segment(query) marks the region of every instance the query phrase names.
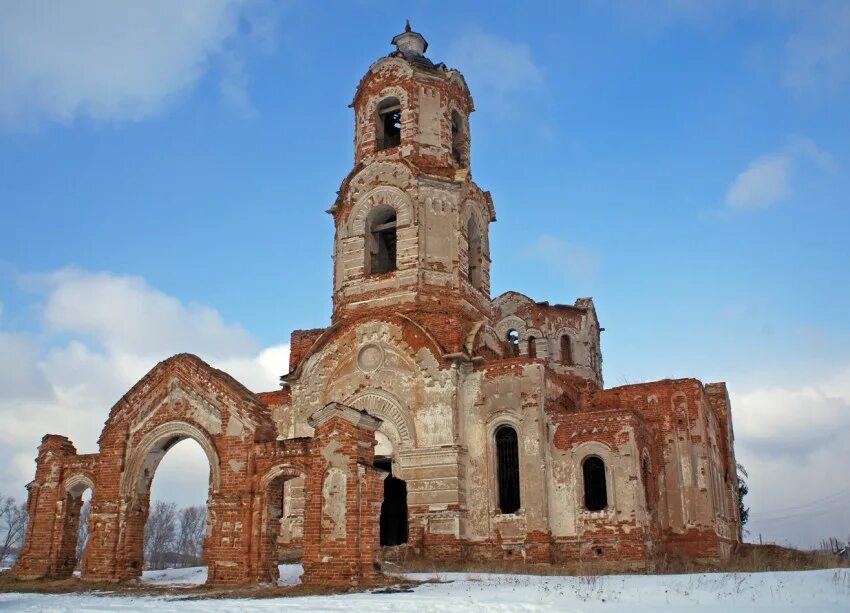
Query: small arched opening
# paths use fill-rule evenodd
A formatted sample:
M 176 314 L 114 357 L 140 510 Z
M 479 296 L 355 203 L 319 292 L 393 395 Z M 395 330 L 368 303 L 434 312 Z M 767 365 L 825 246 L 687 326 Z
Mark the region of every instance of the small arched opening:
M 70 478 L 65 484 L 66 490 L 65 504 L 66 514 L 65 532 L 62 541 L 64 551 L 60 554 L 68 574 L 81 569 L 89 538 L 89 520 L 94 484 L 88 477 L 79 475 Z
M 497 475 L 498 501 L 499 510 L 503 514 L 509 514 L 517 512 L 520 507 L 519 457 L 518 450 L 518 439 L 516 430 L 512 426 L 505 425 L 499 427 L 495 432 L 496 470 Z
M 562 364 L 567 365 L 573 365 L 572 350 L 571 339 L 569 335 L 563 334 L 560 339 L 560 348 L 561 360 Z
M 604 461 L 597 456 L 590 456 L 583 461 L 582 468 L 584 488 L 584 507 L 589 511 L 600 511 L 605 509 L 608 505 L 608 500 L 606 478 L 606 471 Z
M 377 131 L 376 138 L 376 150 L 382 150 L 398 146 L 401 141 L 401 105 L 399 99 L 395 97 L 390 97 L 383 100 L 377 107 L 376 126 Z
M 509 329 L 506 334 L 506 340 L 508 347 L 510 356 L 515 357 L 519 356 L 519 332 L 515 329 Z
M 528 340 L 528 357 L 532 359 L 536 359 L 537 355 L 537 339 L 531 335 Z
M 452 110 L 451 117 L 452 151 L 452 158 L 458 165 L 466 165 L 468 160 L 467 151 L 466 134 L 465 123 L 460 113 L 456 110 Z
M 367 274 L 380 274 L 395 271 L 397 266 L 397 218 L 395 209 L 388 205 L 381 205 L 374 208 L 367 217 L 365 230 L 366 254 L 365 268 Z
M 282 567 L 281 564 L 297 562 L 301 557 L 303 546 L 304 485 L 305 479 L 303 472 L 289 465 L 273 468 L 263 480 L 261 485 L 264 489 L 264 505 L 262 511 L 262 520 L 266 536 L 261 544 L 267 582 L 283 585 L 298 583 L 298 572 L 292 572 L 293 566 Z

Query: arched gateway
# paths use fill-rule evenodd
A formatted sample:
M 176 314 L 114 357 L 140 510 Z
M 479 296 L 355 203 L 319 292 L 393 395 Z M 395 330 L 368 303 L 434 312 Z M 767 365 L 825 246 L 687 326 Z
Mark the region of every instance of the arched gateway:
M 144 530 L 149 508 L 150 488 L 157 466 L 169 448 L 188 437 L 203 448 L 210 464 L 207 535 L 204 550 L 210 584 L 236 584 L 277 579 L 276 541 L 284 481 L 303 476 L 305 484 L 304 532 L 312 537 L 304 548 L 304 581 L 356 585 L 376 581 L 380 567 L 379 518 L 384 473 L 374 468 L 375 432 L 381 421 L 357 409 L 331 403 L 313 417 L 314 437 L 279 440 L 268 410 L 258 397 L 229 376 L 191 355 L 182 354 L 161 362 L 113 407 L 99 440 L 99 454 L 78 455 L 68 438 L 46 434 L 38 451 L 36 477 L 28 487 L 30 521 L 23 550 L 12 572 L 19 578 L 64 578 L 73 574 L 81 492 L 93 489 L 89 527 L 89 541 L 81 570 L 84 580 L 121 580 L 139 577 L 142 571 Z M 358 499 L 336 496 L 324 486 L 331 473 L 344 490 L 363 492 Z M 320 530 L 331 514 L 342 528 L 329 534 Z

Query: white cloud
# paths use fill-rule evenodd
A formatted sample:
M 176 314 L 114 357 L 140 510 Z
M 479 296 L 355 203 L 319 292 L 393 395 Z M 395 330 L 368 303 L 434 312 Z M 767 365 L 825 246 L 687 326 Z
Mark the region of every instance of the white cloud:
M 769 207 L 785 197 L 788 192 L 788 184 L 792 166 L 792 157 L 786 153 L 781 153 L 761 157 L 751 162 L 745 170 L 739 173 L 729 188 L 726 195 L 726 203 L 728 207 L 739 210 L 749 210 Z
M 599 255 L 594 251 L 575 245 L 566 243 L 550 235 L 541 235 L 523 250 L 524 255 L 542 260 L 552 269 L 575 280 L 586 281 L 592 279 L 597 275 L 600 264 Z
M 45 432 L 68 435 L 81 453 L 96 451 L 96 440 L 112 405 L 137 381 L 160 360 L 179 352 L 195 353 L 218 368 L 225 370 L 255 392 L 278 389 L 280 375 L 288 371 L 288 344 L 262 348 L 241 326 L 225 323 L 218 312 L 208 307 L 186 304 L 148 285 L 142 278 L 69 269 L 27 279 L 32 284 L 34 279 L 46 293 L 43 306 L 43 327 L 38 340 L 48 347 L 39 353 L 32 337 L 0 331 L 0 418 L 5 426 L 0 431 L 0 491 L 22 497 L 22 486 L 32 478 L 36 448 Z M 182 499 L 180 483 L 166 484 L 175 500 Z M 197 461 L 186 469 L 195 471 Z
M 255 342 L 241 326 L 225 324 L 216 310 L 200 305 L 185 305 L 176 299 L 150 287 L 139 277 L 65 269 L 40 278 L 50 290 L 44 308 L 44 322 L 51 331 L 90 335 L 112 353 L 127 353 L 145 356 L 153 354 L 160 355 L 177 353 L 189 347 L 202 354 L 213 357 L 238 353 L 243 354 L 255 350 Z
M 114 121 L 136 121 L 160 112 L 173 101 L 193 90 L 211 63 L 237 33 L 240 15 L 247 0 L 154 0 L 126 2 L 107 0 L 82 0 L 62 2 L 27 0 L 0 3 L 0 123 L 12 127 L 28 127 L 42 120 L 70 122 L 78 118 Z
M 846 537 L 850 530 L 850 516 L 846 512 L 850 499 L 850 483 L 847 479 L 846 449 L 850 434 L 850 366 L 802 386 L 762 388 L 732 395 L 737 458 L 749 472 L 750 493 L 746 500 L 751 509 L 751 524 L 748 528 L 753 538 L 761 534 L 765 539 L 802 546 L 811 545 L 828 536 Z
M 725 200 L 726 206 L 730 209 L 738 211 L 750 211 L 767 208 L 779 202 L 787 196 L 790 190 L 790 180 L 796 168 L 804 161 L 813 161 L 820 167 L 830 169 L 835 166 L 831 155 L 819 149 L 810 138 L 792 135 L 787 141 L 785 146 L 779 151 L 761 156 L 750 162 L 746 169 L 739 173 L 727 190 Z
M 544 70 L 535 62 L 530 48 L 527 44 L 514 42 L 473 28 L 459 37 L 449 48 L 447 55 L 454 65 L 462 66 L 464 75 L 474 91 L 484 92 L 481 97 L 502 96 L 542 88 L 544 81 Z

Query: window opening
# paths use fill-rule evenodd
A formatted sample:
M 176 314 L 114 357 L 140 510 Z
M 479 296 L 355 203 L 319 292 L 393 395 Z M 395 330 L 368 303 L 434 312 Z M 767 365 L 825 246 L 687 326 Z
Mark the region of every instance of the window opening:
M 515 357 L 519 355 L 519 334 L 516 329 L 512 329 L 507 332 L 506 339 L 512 356 Z
M 367 258 L 368 269 L 366 274 L 377 274 L 391 272 L 397 269 L 397 219 L 395 210 L 391 207 L 385 205 L 376 209 L 370 216 L 366 235 L 368 243 Z
M 388 98 L 379 105 L 377 113 L 378 130 L 377 147 L 378 150 L 388 149 L 400 145 L 401 139 L 401 107 L 398 98 Z
M 534 360 L 537 356 L 536 347 L 536 337 L 529 337 L 528 342 L 528 357 Z
M 598 457 L 593 456 L 586 459 L 583 464 L 584 495 L 585 499 L 585 508 L 590 511 L 599 511 L 604 509 L 608 506 L 605 467 L 603 460 Z
M 565 334 L 561 336 L 560 344 L 561 350 L 561 360 L 563 364 L 568 365 L 572 365 L 572 361 L 571 340 L 569 336 Z
M 452 157 L 457 164 L 464 164 L 463 145 L 464 132 L 463 127 L 463 121 L 460 114 L 455 110 L 453 110 L 451 116 L 452 144 Z
M 511 426 L 502 426 L 496 431 L 495 435 L 497 462 L 498 500 L 501 513 L 506 514 L 515 513 L 520 507 L 519 470 L 517 433 Z
M 641 468 L 642 476 L 645 492 L 646 503 L 648 508 L 652 508 L 653 501 L 651 496 L 650 481 L 649 483 L 650 475 L 650 470 L 649 457 L 643 454 Z

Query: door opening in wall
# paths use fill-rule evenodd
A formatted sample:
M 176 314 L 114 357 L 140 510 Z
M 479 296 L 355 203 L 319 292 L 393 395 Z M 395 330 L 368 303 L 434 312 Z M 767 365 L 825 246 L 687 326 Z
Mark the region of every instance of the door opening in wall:
M 391 458 L 376 458 L 374 464 L 376 468 L 389 472 L 389 476 L 384 481 L 384 499 L 381 506 L 380 525 L 380 546 L 394 546 L 408 543 L 408 522 L 407 491 L 406 482 L 393 476 Z

